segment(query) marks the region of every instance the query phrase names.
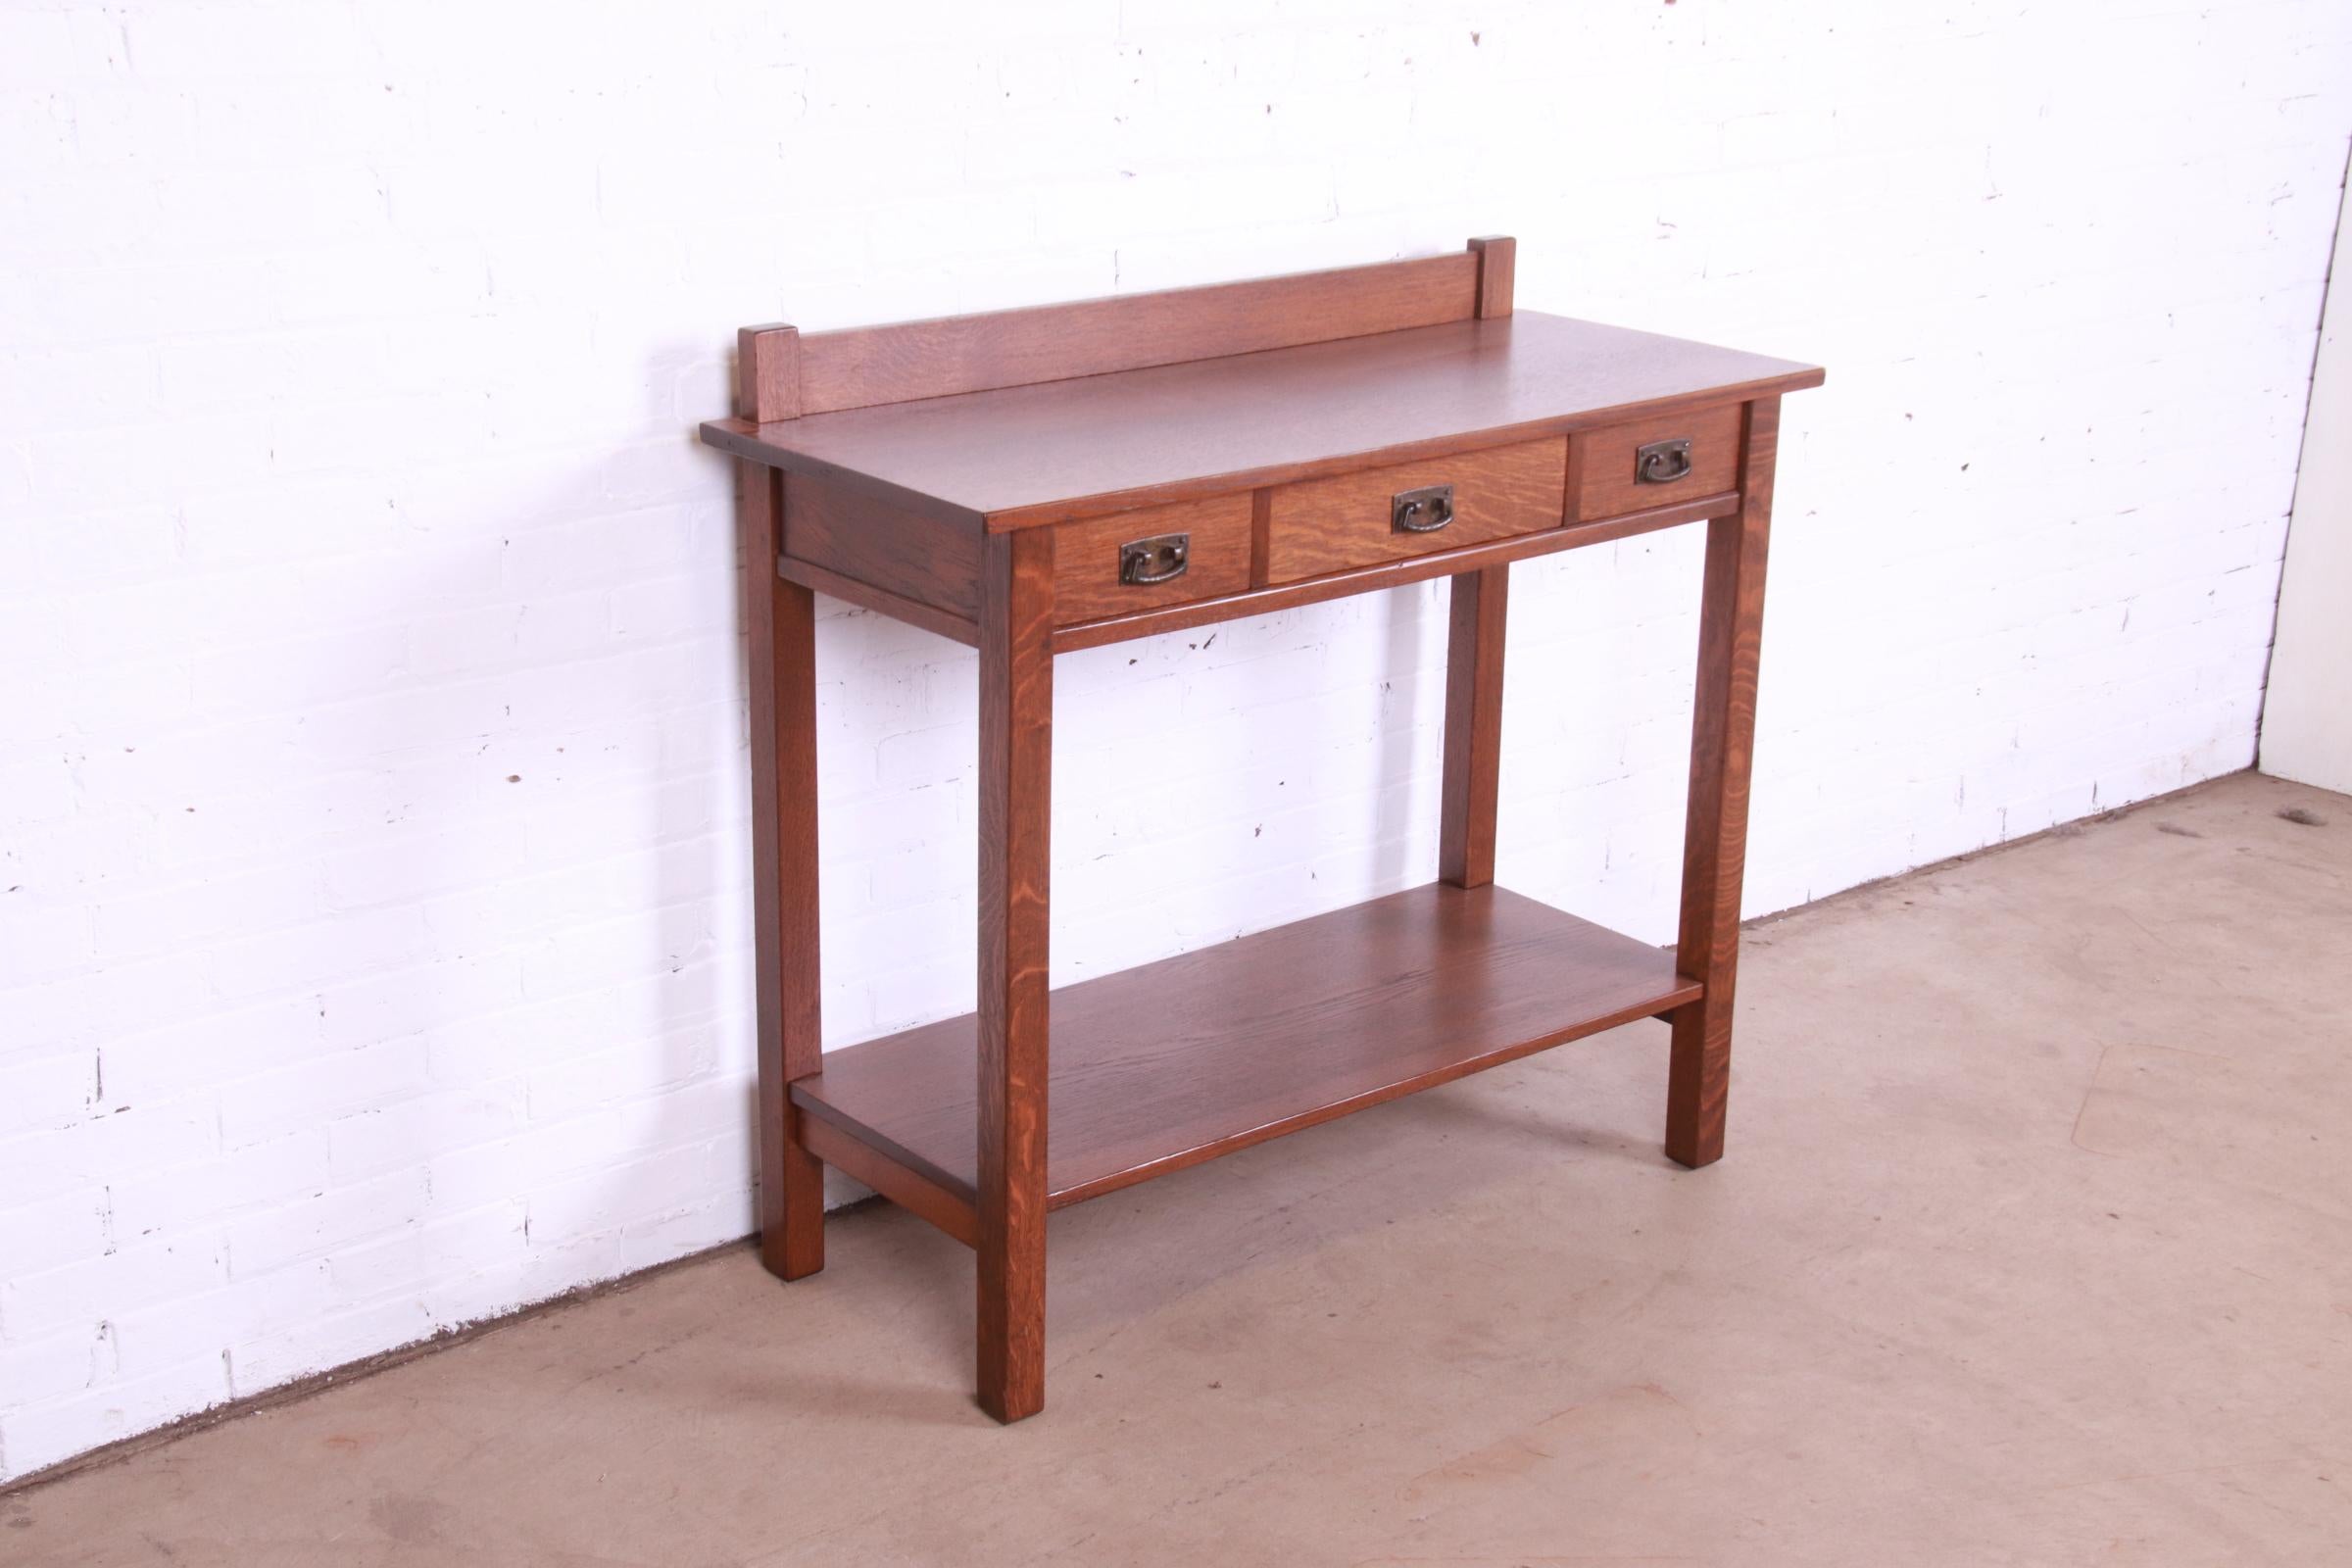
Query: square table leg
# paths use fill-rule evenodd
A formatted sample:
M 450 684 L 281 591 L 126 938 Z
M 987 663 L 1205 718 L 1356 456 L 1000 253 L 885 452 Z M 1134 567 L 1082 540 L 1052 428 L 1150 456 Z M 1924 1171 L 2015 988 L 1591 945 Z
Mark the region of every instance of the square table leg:
M 1704 983 L 1704 995 L 1673 1012 L 1665 1152 L 1676 1161 L 1694 1168 L 1718 1160 L 1723 1154 L 1772 483 L 1780 399 L 1768 396 L 1747 404 L 1742 451 L 1740 512 L 1708 522 L 1678 955 L 1680 971 Z
M 1033 528 L 989 538 L 983 549 L 980 680 L 977 1283 L 978 1393 L 983 1408 L 1004 1423 L 1035 1414 L 1044 1404 L 1044 1351 L 1049 969 L 1049 917 L 1054 600 L 1052 531 Z
M 758 1029 L 760 1255 L 767 1269 L 790 1281 L 823 1267 L 823 1166 L 801 1141 L 798 1109 L 789 1102 L 790 1081 L 817 1072 L 821 1046 L 818 954 L 813 608 L 811 592 L 777 575 L 782 517 L 782 476 L 774 467 L 743 464 L 741 511 L 746 566 L 754 867 L 755 955 Z
M 1494 881 L 1506 613 L 1509 567 L 1507 564 L 1456 574 L 1449 579 L 1448 641 L 1441 805 L 1440 874 L 1443 881 L 1464 888 L 1484 887 Z

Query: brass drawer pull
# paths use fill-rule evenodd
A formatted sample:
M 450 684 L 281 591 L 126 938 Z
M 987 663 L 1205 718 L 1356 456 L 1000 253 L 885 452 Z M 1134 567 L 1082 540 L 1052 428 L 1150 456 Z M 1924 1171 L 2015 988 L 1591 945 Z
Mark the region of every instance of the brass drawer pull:
M 1425 487 L 1398 493 L 1393 497 L 1392 527 L 1395 532 L 1427 533 L 1444 528 L 1453 520 L 1453 490 L 1450 484 Z
M 1689 437 L 1647 443 L 1637 448 L 1637 483 L 1668 484 L 1686 476 L 1692 470 L 1691 441 Z
M 1188 567 L 1189 533 L 1175 533 L 1128 542 L 1121 545 L 1119 557 L 1119 582 L 1128 585 L 1147 586 L 1168 582 L 1184 575 Z

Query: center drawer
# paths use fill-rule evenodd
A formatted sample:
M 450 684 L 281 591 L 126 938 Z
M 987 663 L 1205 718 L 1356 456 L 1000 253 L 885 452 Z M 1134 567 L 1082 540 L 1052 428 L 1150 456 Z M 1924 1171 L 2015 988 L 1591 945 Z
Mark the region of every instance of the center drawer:
M 1566 466 L 1566 439 L 1553 438 L 1377 468 L 1275 488 L 1269 497 L 1266 582 L 1281 583 L 1550 528 L 1562 521 Z

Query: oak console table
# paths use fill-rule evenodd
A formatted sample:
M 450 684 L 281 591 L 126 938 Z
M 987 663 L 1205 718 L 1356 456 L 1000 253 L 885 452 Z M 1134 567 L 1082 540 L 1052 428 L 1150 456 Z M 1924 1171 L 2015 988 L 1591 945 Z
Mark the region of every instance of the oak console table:
M 1004 1422 L 1043 1407 L 1046 1216 L 1048 1211 L 1627 1021 L 1655 1016 L 1672 1025 L 1665 1151 L 1690 1167 L 1722 1154 L 1758 650 L 1780 395 L 1823 380 L 1812 367 L 1512 308 L 1513 241 L 1487 237 L 1462 253 L 1340 270 L 804 336 L 782 324 L 740 333 L 738 416 L 704 424 L 703 439 L 738 458 L 749 568 L 762 1258 L 786 1280 L 822 1267 L 822 1165 L 842 1169 L 977 1250 L 979 1398 Z M 1438 882 L 1048 993 L 1049 803 L 1054 654 L 1442 576 L 1451 578 Z M 1661 951 L 1498 888 L 1493 882 L 1506 591 L 1510 562 L 1703 519 L 1707 535 L 1679 946 Z M 978 648 L 980 791 L 978 1012 L 820 1055 L 812 593 L 823 592 Z

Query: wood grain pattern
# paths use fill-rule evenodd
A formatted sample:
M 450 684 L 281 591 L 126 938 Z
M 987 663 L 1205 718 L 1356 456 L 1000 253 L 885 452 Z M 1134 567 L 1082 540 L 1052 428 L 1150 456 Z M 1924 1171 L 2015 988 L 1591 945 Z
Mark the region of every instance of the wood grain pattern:
M 1469 247 L 1479 258 L 1478 285 L 1474 315 L 1479 318 L 1496 318 L 1512 315 L 1515 266 L 1515 239 L 1508 236 L 1483 236 L 1470 239 Z
M 1584 432 L 1569 436 L 1565 485 L 1564 525 L 1573 526 L 1584 520 L 1580 500 L 1584 488 L 1588 443 Z
M 1752 402 L 1747 408 L 1740 471 L 1743 504 L 1737 514 L 1710 521 L 1705 561 L 1679 941 L 1684 970 L 1704 985 L 1703 997 L 1673 1013 L 1665 1152 L 1683 1165 L 1697 1167 L 1721 1158 L 1724 1147 L 1748 802 L 1779 406 L 1777 397 Z
M 976 529 L 875 495 L 862 493 L 824 477 L 794 474 L 786 485 L 786 555 L 969 621 L 978 617 L 982 535 Z
M 1366 335 L 1467 318 L 1476 308 L 1477 258 L 1465 254 L 811 334 L 803 339 L 800 394 L 804 413 L 816 414 L 1000 389 Z
M 1047 1182 L 1052 1206 L 1063 1206 L 1670 1007 L 1698 994 L 1696 983 L 1677 973 L 1675 956 L 1494 886 L 1462 890 L 1440 882 L 1053 992 L 1053 1137 Z M 822 1074 L 796 1085 L 796 1095 L 906 1154 L 950 1192 L 970 1189 L 977 1167 L 969 1079 L 976 1021 L 967 1015 L 827 1054 Z
M 1283 583 L 1398 558 L 1424 555 L 1556 526 L 1561 519 L 1565 478 L 1566 442 L 1555 438 L 1356 472 L 1277 489 L 1270 495 L 1267 582 Z M 1395 531 L 1391 504 L 1397 493 L 1434 485 L 1453 486 L 1453 521 L 1429 534 Z
M 969 1189 L 955 1193 L 902 1161 L 860 1141 L 856 1127 L 844 1127 L 826 1119 L 821 1102 L 813 1105 L 795 1098 L 803 1142 L 812 1154 L 971 1248 L 978 1246 L 978 1223 Z
M 799 340 L 797 328 L 786 323 L 740 328 L 738 339 L 737 383 L 737 414 L 756 424 L 793 418 L 799 416 Z
M 917 498 L 959 516 L 985 517 L 991 531 L 1038 525 L 1589 429 L 1821 383 L 1818 368 L 1523 310 L 1511 316 L 901 405 L 815 416 L 760 428 L 735 418 L 705 424 L 704 440 L 744 457 Z
M 1504 660 L 1503 656 L 1509 569 L 1507 563 L 1453 576 L 1449 588 L 1448 641 L 1441 802 L 1440 879 L 1464 889 L 1484 886 L 1494 881 Z
M 1515 243 L 1493 235 L 1451 258 L 804 337 L 785 325 L 741 334 L 737 416 L 704 425 L 705 441 L 744 459 L 750 627 L 762 1257 L 787 1278 L 820 1267 L 822 1165 L 830 1161 L 975 1248 L 979 1401 L 1008 1423 L 1043 1407 L 1047 1211 L 1626 1021 L 1654 1015 L 1671 1025 L 1667 1152 L 1692 1166 L 1722 1154 L 1764 577 L 1780 394 L 1822 381 L 1812 367 L 1514 309 Z M 1055 653 L 1450 575 L 1439 883 L 1053 993 L 1048 990 L 1053 665 Z M 1701 518 L 1708 532 L 1678 957 L 1494 887 L 1509 563 Z M 979 648 L 979 999 L 973 1014 L 818 1057 L 812 593 L 821 589 Z M 1119 584 L 1119 545 L 1176 531 L 1192 536 L 1189 571 L 1167 585 Z M 1450 483 L 1455 520 L 1433 535 L 1393 530 L 1394 495 Z M 1635 447 L 1678 435 L 1694 441 L 1692 472 L 1668 486 L 1635 483 Z
M 1244 591 L 1250 584 L 1252 497 L 1248 491 L 1067 524 L 1054 529 L 1055 619 L 1067 623 Z M 1120 549 L 1126 542 L 1172 533 L 1190 534 L 1188 568 L 1182 576 L 1162 584 L 1133 585 L 1119 581 Z
M 820 1050 L 815 788 L 814 610 L 808 590 L 781 580 L 774 569 L 781 509 L 781 475 L 771 468 L 746 464 L 742 472 L 741 511 L 747 604 L 758 1077 L 756 1109 L 760 1149 L 760 1252 L 764 1265 L 787 1281 L 822 1268 L 822 1166 L 800 1139 L 799 1112 L 789 1103 L 789 1083 L 816 1071 Z
M 1267 585 L 1271 491 L 1264 487 L 1252 491 L 1250 562 L 1250 588 L 1262 588 Z
M 980 672 L 979 1007 L 976 1016 L 976 1098 L 957 1097 L 969 1127 L 976 1099 L 977 1318 L 979 1398 L 1000 1422 L 1035 1414 L 1044 1401 L 1045 1232 L 1047 1194 L 1049 922 L 1054 539 L 1048 531 L 988 540 L 985 556 Z
M 777 571 L 786 580 L 906 623 L 912 624 L 968 647 L 978 647 L 978 622 L 856 580 L 833 570 L 786 556 L 779 559 Z
M 1738 487 L 1743 405 L 1735 403 L 1591 431 L 1575 438 L 1583 450 L 1575 515 L 1581 519 L 1597 519 L 1669 502 L 1682 496 L 1713 493 Z M 1651 442 L 1686 437 L 1692 440 L 1690 472 L 1665 484 L 1641 482 L 1637 477 L 1637 449 Z
M 1054 648 L 1060 653 L 1282 610 L 1600 543 L 1735 513 L 1740 502 L 1734 491 L 1594 522 L 1559 527 L 1417 558 L 1406 558 L 1294 583 L 1256 589 L 1232 596 L 1107 617 L 1056 630 Z

